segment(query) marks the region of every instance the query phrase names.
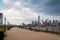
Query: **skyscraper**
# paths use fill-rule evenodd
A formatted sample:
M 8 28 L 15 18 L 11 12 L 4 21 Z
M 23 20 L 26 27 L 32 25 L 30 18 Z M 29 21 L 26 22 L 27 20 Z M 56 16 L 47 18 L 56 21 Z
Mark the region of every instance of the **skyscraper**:
M 40 15 L 38 15 L 38 23 L 40 23 Z

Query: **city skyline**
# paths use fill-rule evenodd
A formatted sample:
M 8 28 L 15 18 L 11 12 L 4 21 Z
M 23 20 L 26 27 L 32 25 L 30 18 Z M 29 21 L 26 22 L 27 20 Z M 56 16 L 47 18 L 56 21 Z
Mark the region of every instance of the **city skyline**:
M 50 19 L 50 20 L 54 19 L 57 20 L 55 19 L 60 20 L 60 0 L 0 0 L 0 12 L 4 14 L 4 18 L 5 16 L 7 18 L 7 22 L 8 21 L 12 24 L 21 24 L 22 22 L 27 23 L 31 23 L 32 20 L 34 20 L 38 19 L 38 15 L 40 15 L 41 19 L 45 20 L 46 19 Z

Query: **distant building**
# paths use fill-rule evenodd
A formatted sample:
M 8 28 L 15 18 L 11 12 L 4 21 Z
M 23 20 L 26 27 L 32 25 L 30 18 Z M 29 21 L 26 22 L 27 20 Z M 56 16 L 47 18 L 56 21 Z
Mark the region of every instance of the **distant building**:
M 32 23 L 33 26 L 35 24 L 33 20 Z
M 25 26 L 25 23 L 22 23 L 22 26 Z
M 0 25 L 3 25 L 3 13 L 0 13 Z
M 40 23 L 40 14 L 38 17 L 38 23 Z

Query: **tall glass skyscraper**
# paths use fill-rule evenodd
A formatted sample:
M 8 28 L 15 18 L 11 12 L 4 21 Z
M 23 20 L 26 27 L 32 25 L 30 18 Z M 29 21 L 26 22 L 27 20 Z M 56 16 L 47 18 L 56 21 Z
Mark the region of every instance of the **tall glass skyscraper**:
M 40 15 L 38 15 L 38 23 L 40 23 Z

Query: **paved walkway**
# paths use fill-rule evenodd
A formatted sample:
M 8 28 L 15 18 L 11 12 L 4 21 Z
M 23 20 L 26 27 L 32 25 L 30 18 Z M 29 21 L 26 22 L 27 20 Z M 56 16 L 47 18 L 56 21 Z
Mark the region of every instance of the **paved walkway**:
M 7 31 L 7 37 L 5 37 L 5 40 L 60 40 L 60 35 L 53 34 L 41 32 L 36 32 L 25 29 L 23 29 L 15 27 L 16 28 L 13 28 L 9 31 Z

